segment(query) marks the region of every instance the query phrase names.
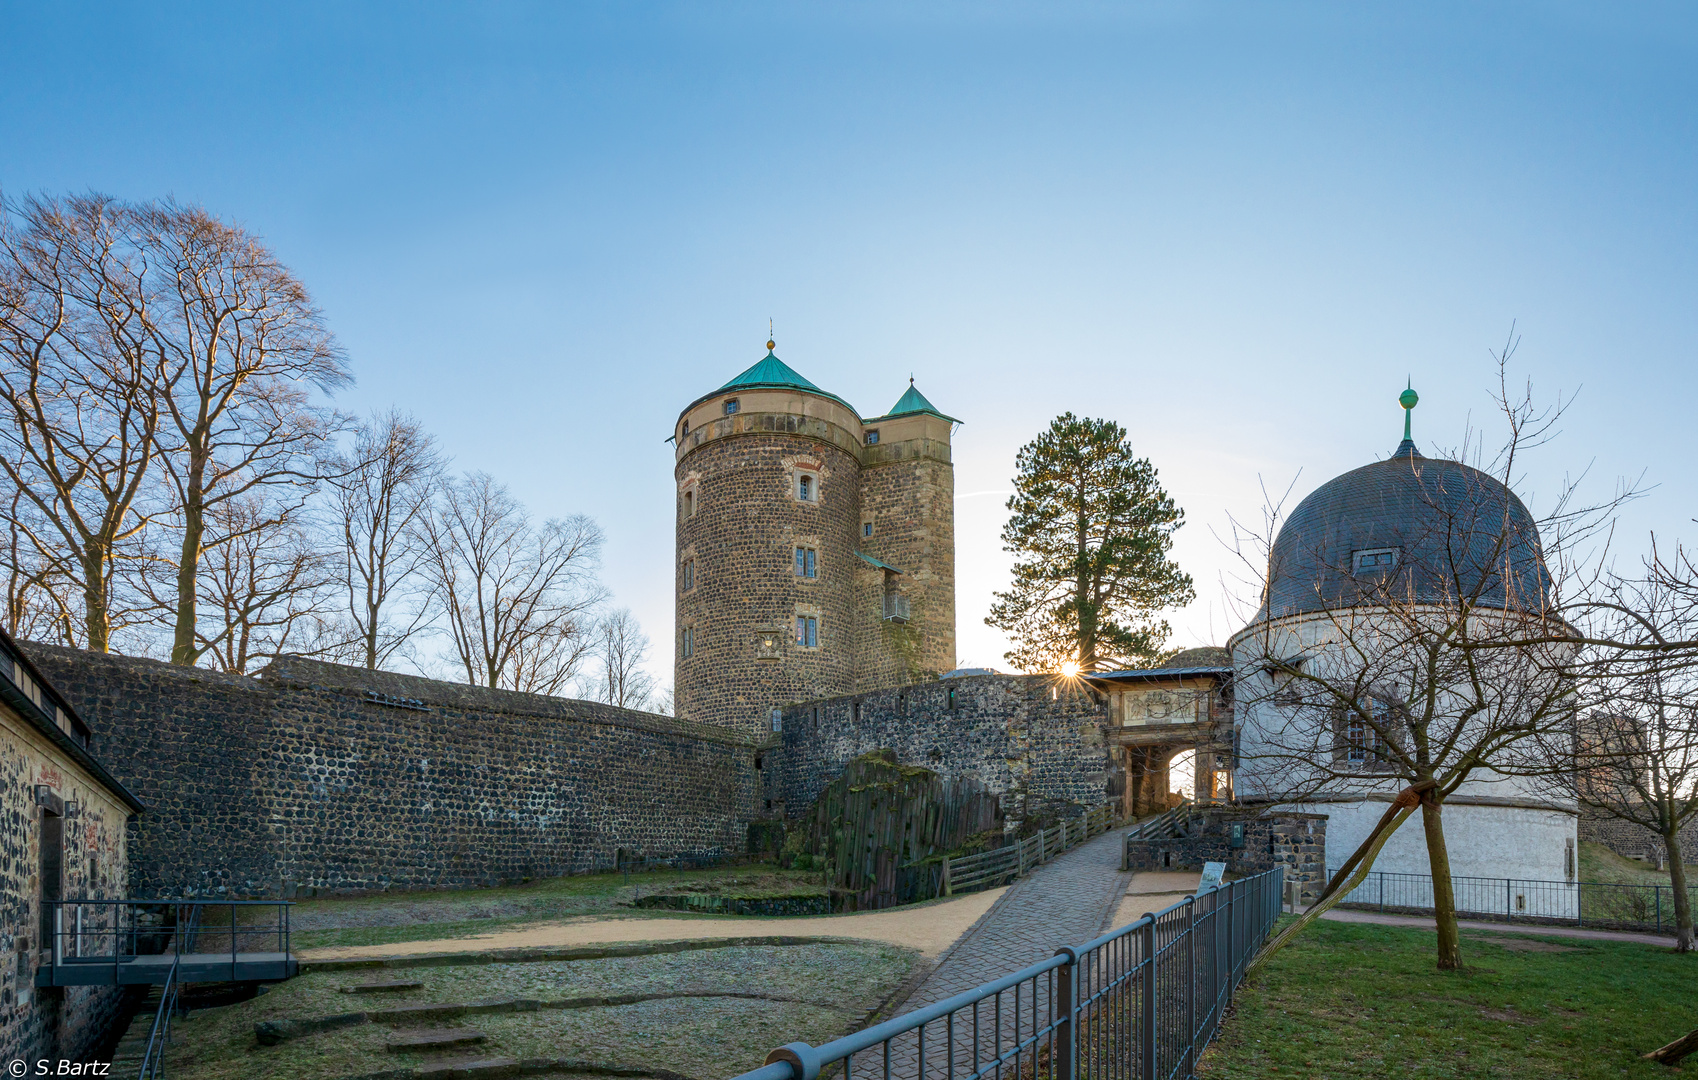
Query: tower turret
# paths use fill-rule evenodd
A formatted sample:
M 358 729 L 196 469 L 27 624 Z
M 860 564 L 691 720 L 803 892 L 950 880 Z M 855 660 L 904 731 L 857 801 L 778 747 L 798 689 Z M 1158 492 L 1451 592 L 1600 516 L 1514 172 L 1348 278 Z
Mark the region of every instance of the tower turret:
M 865 422 L 847 401 L 807 380 L 778 357 L 771 340 L 766 355 L 730 381 L 684 408 L 676 424 L 677 542 L 676 704 L 680 716 L 750 731 L 766 729 L 772 709 L 799 701 L 908 682 L 946 670 L 954 664 L 953 486 L 948 443 L 953 422 L 911 387 L 890 414 Z

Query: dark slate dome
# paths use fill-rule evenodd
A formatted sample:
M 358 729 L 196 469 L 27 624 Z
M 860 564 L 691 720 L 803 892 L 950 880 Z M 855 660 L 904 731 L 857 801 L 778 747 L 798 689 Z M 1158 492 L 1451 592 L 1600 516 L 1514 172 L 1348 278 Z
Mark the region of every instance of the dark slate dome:
M 1459 596 L 1489 607 L 1535 610 L 1543 606 L 1550 585 L 1536 524 L 1522 501 L 1496 478 L 1459 462 L 1423 458 L 1407 439 L 1391 458 L 1350 471 L 1322 485 L 1299 504 L 1279 532 L 1271 549 L 1263 615 L 1277 617 L 1377 602 L 1389 589 L 1396 597 L 1441 604 L 1455 603 Z

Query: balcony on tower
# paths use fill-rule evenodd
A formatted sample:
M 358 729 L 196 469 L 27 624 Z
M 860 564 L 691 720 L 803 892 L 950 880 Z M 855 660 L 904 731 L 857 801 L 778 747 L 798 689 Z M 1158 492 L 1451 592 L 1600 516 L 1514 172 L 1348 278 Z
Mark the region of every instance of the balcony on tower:
M 908 597 L 895 592 L 886 592 L 883 596 L 883 620 L 905 623 L 910 621 L 910 602 Z

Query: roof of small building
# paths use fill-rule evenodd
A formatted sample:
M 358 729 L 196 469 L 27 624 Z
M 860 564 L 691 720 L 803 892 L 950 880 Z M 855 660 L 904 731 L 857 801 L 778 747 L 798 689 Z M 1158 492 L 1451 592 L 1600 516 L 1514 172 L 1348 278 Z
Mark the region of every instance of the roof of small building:
M 1094 672 L 1085 677 L 1092 679 L 1133 682 L 1206 677 L 1223 678 L 1232 674 L 1231 665 L 1171 666 L 1152 669 L 1133 669 L 1109 672 Z
M 1523 502 L 1497 478 L 1455 460 L 1422 457 L 1411 440 L 1405 439 L 1390 458 L 1349 471 L 1322 485 L 1300 502 L 1279 532 L 1270 551 L 1268 577 L 1260 619 L 1373 603 L 1391 573 L 1399 591 L 1420 603 L 1453 603 L 1459 592 L 1483 606 L 1537 608 L 1545 599 L 1551 578 L 1544 564 L 1537 524 Z M 1365 576 L 1355 557 L 1362 552 L 1390 552 L 1390 569 Z
M 768 353 L 751 366 L 717 389 L 696 399 L 684 411 L 708 399 L 727 393 L 747 389 L 786 389 L 801 390 L 836 401 L 859 417 L 858 411 L 841 397 L 822 389 L 801 375 L 775 355 L 773 342 L 768 342 Z
M 87 748 L 90 732 L 88 726 L 19 646 L 4 630 L 0 628 L 0 663 L 19 666 L 36 685 L 38 693 L 46 702 L 38 703 L 20 686 L 10 670 L 0 674 L 0 698 L 28 723 L 86 771 L 100 784 L 137 814 L 145 811 L 145 805 L 107 770 Z M 66 732 L 55 719 L 54 712 L 65 716 L 77 737 Z
M 880 560 L 857 550 L 856 554 L 863 560 L 872 566 L 878 569 L 898 574 L 905 574 L 905 572 L 898 568 Z
M 1001 674 L 993 667 L 959 667 L 938 676 L 940 680 L 945 679 L 962 678 Z
M 942 413 L 914 386 L 911 378 L 909 387 L 895 405 L 885 415 L 868 421 L 892 419 L 904 416 L 924 413 L 933 415 L 952 423 L 963 422 Z

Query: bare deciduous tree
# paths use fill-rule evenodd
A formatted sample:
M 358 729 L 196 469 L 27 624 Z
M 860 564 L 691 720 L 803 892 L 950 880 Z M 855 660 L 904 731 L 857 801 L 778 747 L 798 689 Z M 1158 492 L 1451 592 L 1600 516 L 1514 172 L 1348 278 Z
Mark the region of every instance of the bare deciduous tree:
M 592 520 L 580 515 L 534 526 L 522 506 L 488 474 L 476 473 L 445 483 L 423 526 L 433 593 L 460 667 L 471 684 L 554 694 L 571 679 L 587 648 L 582 623 L 605 595 L 595 577 L 603 534 Z
M 1677 547 L 1669 559 L 1662 558 L 1653 542 L 1643 578 L 1613 581 L 1592 612 L 1602 617 L 1589 628 L 1590 633 L 1615 644 L 1590 654 L 1590 662 L 1578 669 L 1586 712 L 1578 726 L 1574 777 L 1577 798 L 1597 810 L 1642 827 L 1660 844 L 1659 861 L 1666 861 L 1670 873 L 1679 952 L 1694 950 L 1693 918 L 1680 839 L 1682 827 L 1698 818 L 1698 653 L 1645 651 L 1638 647 L 1650 642 L 1690 639 L 1698 633 L 1698 592 L 1692 589 L 1698 570 L 1684 549 Z
M 327 393 L 351 381 L 341 353 L 305 288 L 259 239 L 196 208 L 164 203 L 145 208 L 145 243 L 169 289 L 153 308 L 147 326 L 149 344 L 159 359 L 155 380 L 164 419 L 163 461 L 174 490 L 180 542 L 176 559 L 171 661 L 178 664 L 195 664 L 202 648 L 197 627 L 200 564 L 206 545 L 210 515 L 218 504 L 264 487 L 290 488 L 297 503 L 304 503 L 324 473 L 322 458 L 341 420 L 312 402 L 309 387 Z
M 32 198 L 0 205 L 0 443 L 0 471 L 24 497 L 13 501 L 6 520 L 16 556 L 41 570 L 32 576 L 14 559 L 13 572 L 33 581 L 38 592 L 49 578 L 80 593 L 74 640 L 90 650 L 107 651 L 114 630 L 131 621 L 133 610 L 120 599 L 123 564 L 137 558 L 137 540 L 149 521 L 143 505 L 155 458 L 160 415 L 152 381 L 158 355 L 147 331 L 148 308 L 157 283 L 135 209 L 94 195 L 64 199 Z
M 5 606 L 0 618 L 11 633 L 18 638 L 76 646 L 74 610 L 67 599 L 67 583 L 55 577 L 51 563 L 41 557 L 34 544 L 18 524 L 29 515 L 22 489 L 13 489 L 5 513 L 6 531 L 4 535 L 3 569 L 6 577 Z
M 1440 969 L 1459 967 L 1461 956 L 1443 810 L 1454 794 L 1554 797 L 1572 764 L 1575 662 L 1583 645 L 1563 616 L 1563 601 L 1596 576 L 1598 552 L 1588 546 L 1628 493 L 1582 508 L 1567 488 L 1544 517 L 1535 519 L 1512 490 L 1522 452 L 1545 441 L 1562 409 L 1535 410 L 1529 393 L 1512 399 L 1502 369 L 1513 344 L 1499 357 L 1499 402 L 1510 429 L 1503 449 L 1484 470 L 1453 460 L 1416 457 L 1407 447 L 1378 468 L 1392 470 L 1376 499 L 1399 508 L 1385 535 L 1336 543 L 1331 532 L 1310 551 L 1258 541 L 1251 565 L 1262 568 L 1263 608 L 1236 643 L 1245 779 L 1239 790 L 1286 804 L 1318 796 L 1384 798 L 1412 789 L 1418 797 L 1432 879 Z M 1277 509 L 1264 536 L 1277 532 Z
M 304 526 L 296 503 L 267 504 L 263 488 L 211 503 L 208 512 L 208 538 L 197 579 L 201 591 L 196 643 L 197 654 L 210 657 L 215 667 L 233 673 L 248 673 L 252 667 L 286 652 L 303 652 L 302 643 L 314 636 L 318 621 L 332 604 L 332 561 Z
M 646 709 L 650 707 L 654 692 L 654 679 L 641 667 L 648 655 L 650 641 L 629 609 L 621 608 L 603 617 L 595 626 L 596 648 L 595 653 L 599 668 L 595 695 L 601 700 L 621 708 Z
M 432 438 L 410 417 L 395 410 L 369 418 L 357 428 L 350 456 L 333 481 L 332 511 L 340 536 L 340 575 L 345 592 L 352 661 L 374 670 L 407 645 L 429 615 L 427 605 L 415 601 L 403 613 L 397 608 L 416 593 L 425 560 L 423 520 L 444 465 Z

